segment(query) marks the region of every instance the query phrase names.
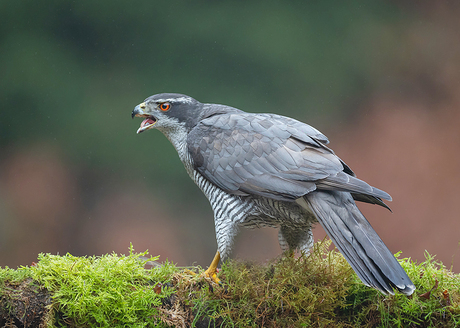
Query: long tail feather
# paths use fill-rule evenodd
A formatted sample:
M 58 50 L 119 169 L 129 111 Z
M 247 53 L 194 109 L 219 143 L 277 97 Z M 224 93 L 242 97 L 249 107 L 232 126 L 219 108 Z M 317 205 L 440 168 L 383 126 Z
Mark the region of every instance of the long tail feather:
M 395 258 L 357 207 L 350 193 L 334 191 L 315 191 L 297 200 L 298 204 L 307 209 L 312 211 L 338 249 L 344 256 L 362 281 L 367 285 L 375 288 L 386 294 L 394 294 L 394 288 L 407 295 L 411 295 L 415 289 L 415 287 L 406 273 Z

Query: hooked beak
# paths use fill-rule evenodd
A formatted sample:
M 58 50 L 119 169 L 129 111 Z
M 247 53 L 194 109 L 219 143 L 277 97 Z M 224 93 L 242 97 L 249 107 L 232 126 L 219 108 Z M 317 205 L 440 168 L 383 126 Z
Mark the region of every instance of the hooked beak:
M 147 130 L 153 127 L 157 121 L 157 119 L 153 116 L 144 112 L 146 108 L 146 104 L 144 103 L 140 103 L 142 104 L 137 105 L 132 112 L 132 118 L 136 117 L 140 117 L 145 118 L 142 122 L 138 130 L 137 129 L 137 134 L 138 134 Z

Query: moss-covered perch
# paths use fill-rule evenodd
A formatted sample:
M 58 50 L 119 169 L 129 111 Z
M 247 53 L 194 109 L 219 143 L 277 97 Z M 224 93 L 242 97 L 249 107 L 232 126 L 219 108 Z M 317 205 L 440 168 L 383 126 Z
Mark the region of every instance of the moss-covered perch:
M 203 278 L 168 262 L 157 266 L 154 258 L 146 258 L 146 253 L 135 254 L 131 248 L 129 256 L 112 254 L 99 257 L 75 257 L 71 255 L 60 256 L 45 254 L 40 255 L 38 263 L 15 270 L 7 268 L 0 269 L 0 326 L 49 327 L 191 327 L 306 327 L 455 327 L 460 325 L 460 275 L 451 273 L 427 254 L 426 262 L 418 264 L 406 259 L 399 260 L 418 289 L 410 298 L 400 294 L 386 296 L 363 285 L 340 254 L 334 250 L 329 251 L 329 241 L 316 244 L 310 256 L 297 258 L 285 257 L 265 265 L 232 261 L 224 264 L 219 275 L 224 284 L 218 286 Z M 202 268 L 187 268 L 199 273 Z

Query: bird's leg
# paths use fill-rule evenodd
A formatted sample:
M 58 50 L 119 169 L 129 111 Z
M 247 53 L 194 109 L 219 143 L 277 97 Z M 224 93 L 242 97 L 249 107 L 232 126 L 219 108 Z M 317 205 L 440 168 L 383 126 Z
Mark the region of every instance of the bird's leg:
M 205 276 L 209 278 L 216 283 L 220 283 L 220 279 L 217 278 L 217 267 L 220 261 L 220 253 L 221 252 L 217 251 L 210 265 L 206 271 L 204 273 Z
M 281 247 L 286 256 L 294 257 L 295 251 L 296 249 L 308 255 L 310 250 L 313 246 L 313 235 L 311 230 L 311 226 L 306 226 L 302 228 L 297 228 L 293 229 L 285 226 L 281 226 L 278 235 L 280 247 Z
M 217 276 L 217 267 L 220 261 L 220 253 L 221 252 L 217 251 L 213 259 L 213 260 L 207 270 L 200 275 L 200 277 L 204 277 L 209 278 L 214 282 L 218 284 L 222 283 L 221 282 L 219 278 Z M 184 272 L 189 275 L 196 276 L 196 273 L 190 270 L 186 269 Z

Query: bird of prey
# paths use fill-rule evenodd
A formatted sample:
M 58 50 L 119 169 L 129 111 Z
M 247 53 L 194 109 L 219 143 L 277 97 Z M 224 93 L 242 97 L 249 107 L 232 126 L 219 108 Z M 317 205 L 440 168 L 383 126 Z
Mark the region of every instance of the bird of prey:
M 408 295 L 412 294 L 415 288 L 409 277 L 357 207 L 355 200 L 388 207 L 381 199 L 391 200 L 390 195 L 357 178 L 353 171 L 327 146 L 329 140 L 321 132 L 309 125 L 281 115 L 248 113 L 230 106 L 202 103 L 184 94 L 164 93 L 151 96 L 133 109 L 132 116 L 144 118 L 137 133 L 152 129 L 160 130 L 174 146 L 189 175 L 207 197 L 213 210 L 218 250 L 210 266 L 205 273 L 214 278 L 218 262 L 228 257 L 239 227 L 279 227 L 279 243 L 283 251 L 296 250 L 308 252 L 313 243 L 312 225 L 319 222 L 362 281 L 366 284 L 386 294 L 394 294 L 395 290 Z

